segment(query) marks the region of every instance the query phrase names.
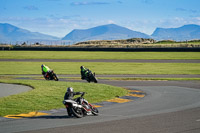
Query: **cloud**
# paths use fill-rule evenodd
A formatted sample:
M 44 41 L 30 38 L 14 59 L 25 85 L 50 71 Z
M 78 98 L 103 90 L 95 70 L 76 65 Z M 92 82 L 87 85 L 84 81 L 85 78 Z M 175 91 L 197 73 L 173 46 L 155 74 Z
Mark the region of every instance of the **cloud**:
M 116 22 L 112 20 L 108 20 L 107 23 L 110 24 L 114 24 Z
M 190 9 L 189 12 L 193 13 L 197 13 L 198 11 L 199 10 Z
M 23 7 L 24 9 L 29 10 L 38 10 L 38 8 L 32 5 L 27 6 Z
M 46 0 L 49 1 L 62 1 L 60 0 Z
M 176 11 L 179 11 L 184 12 L 188 10 L 184 8 L 183 8 L 176 8 Z
M 194 13 L 198 13 L 200 11 L 192 9 L 180 8 L 176 8 L 175 10 L 179 12 L 183 12 Z
M 120 1 L 117 1 L 117 3 L 122 4 L 124 2 Z
M 72 2 L 71 5 L 74 6 L 79 6 L 92 5 L 106 5 L 111 3 L 105 2 L 90 2 L 84 1 L 86 2 Z
M 153 4 L 155 2 L 152 0 L 142 0 L 143 3 L 148 4 Z
M 52 19 L 73 19 L 80 18 L 80 15 L 71 15 L 67 16 L 57 17 L 60 15 L 56 14 L 55 15 L 53 14 L 47 16 L 50 17 Z
M 200 25 L 199 17 L 193 17 L 187 18 L 179 17 L 176 17 L 168 19 L 163 19 L 159 22 L 156 23 L 160 26 L 158 27 L 169 28 L 173 28 L 180 27 L 184 25 L 191 24 L 195 24 Z

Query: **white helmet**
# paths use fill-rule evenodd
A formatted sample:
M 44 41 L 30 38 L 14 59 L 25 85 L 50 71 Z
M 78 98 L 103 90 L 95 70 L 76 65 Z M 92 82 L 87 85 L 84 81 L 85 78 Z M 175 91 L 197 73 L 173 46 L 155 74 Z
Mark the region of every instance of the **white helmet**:
M 67 90 L 67 92 L 73 92 L 73 88 L 72 87 L 68 87 Z

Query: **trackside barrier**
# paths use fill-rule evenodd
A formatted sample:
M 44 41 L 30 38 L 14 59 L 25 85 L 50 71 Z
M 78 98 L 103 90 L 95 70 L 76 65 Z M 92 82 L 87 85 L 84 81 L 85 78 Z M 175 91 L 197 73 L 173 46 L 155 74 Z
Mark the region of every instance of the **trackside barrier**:
M 8 50 L 23 51 L 21 50 L 26 51 L 26 50 L 29 51 L 108 51 L 125 52 L 200 52 L 200 48 L 199 47 L 191 48 L 82 48 L 66 47 L 11 47 L 13 48 L 7 47 L 0 47 L 0 50 Z

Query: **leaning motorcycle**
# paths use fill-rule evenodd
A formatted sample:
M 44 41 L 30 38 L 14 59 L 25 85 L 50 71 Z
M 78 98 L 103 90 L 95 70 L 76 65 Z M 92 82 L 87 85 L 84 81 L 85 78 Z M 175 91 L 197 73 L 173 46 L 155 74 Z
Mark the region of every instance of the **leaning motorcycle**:
M 95 73 L 93 73 L 89 70 L 87 74 L 85 79 L 90 83 L 91 82 L 97 83 L 98 82 L 96 76 L 95 78 Z
M 50 70 L 52 71 L 45 73 L 47 74 L 43 73 L 42 73 L 45 79 L 48 80 L 53 80 L 58 81 L 59 80 L 57 74 L 56 76 L 56 72 L 55 74 L 53 70 Z
M 64 100 L 63 103 L 68 111 L 70 111 L 71 114 L 70 115 L 72 114 L 76 117 L 78 118 L 82 118 L 84 116 L 92 114 L 94 115 L 98 115 L 99 111 L 98 113 L 98 109 L 89 103 L 88 102 L 87 100 L 83 98 L 83 97 L 85 93 L 84 93 L 79 97 L 75 99 L 77 100 Z M 67 113 L 69 114 L 69 112 Z

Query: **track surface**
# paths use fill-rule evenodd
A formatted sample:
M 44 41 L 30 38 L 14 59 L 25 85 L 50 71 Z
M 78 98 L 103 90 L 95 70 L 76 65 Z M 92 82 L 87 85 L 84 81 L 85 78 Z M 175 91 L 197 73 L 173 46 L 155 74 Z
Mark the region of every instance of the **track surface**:
M 40 133 L 49 132 L 85 132 L 89 133 L 96 132 L 109 132 L 113 133 L 120 132 L 140 132 L 163 132 L 161 133 L 170 132 L 200 132 L 200 93 L 199 82 L 189 81 L 183 82 L 171 81 L 173 82 L 165 81 L 112 81 L 102 80 L 99 82 L 103 83 L 130 88 L 138 89 L 146 92 L 148 94 L 144 98 L 134 101 L 126 103 L 118 104 L 114 104 L 100 108 L 99 107 L 100 115 L 98 116 L 88 116 L 80 119 L 74 118 L 70 118 L 66 116 L 66 111 L 63 109 L 55 111 L 52 110 L 52 114 L 49 116 L 43 116 L 31 118 L 26 118 L 17 120 L 9 119 L 4 119 L 0 121 L 1 133 L 10 132 L 20 132 L 24 131 L 31 132 L 42 132 Z
M 8 84 L 0 83 L 0 97 L 3 97 L 16 94 L 26 91 L 33 89 L 32 88 L 28 86 L 13 84 Z
M 66 109 L 55 110 L 51 110 L 51 115 L 47 116 L 43 116 L 30 118 L 18 119 L 0 119 L 0 133 L 17 132 L 47 133 L 52 132 L 62 132 L 91 133 L 97 132 L 102 133 L 124 133 L 122 132 L 131 133 L 196 133 L 200 132 L 200 81 L 122 81 L 100 80 L 99 83 L 107 84 L 129 88 L 142 90 L 147 94 L 144 98 L 133 101 L 126 103 L 117 104 L 113 104 L 99 108 L 100 114 L 99 116 L 88 116 L 80 119 L 67 117 Z M 174 75 L 176 77 L 199 77 L 199 75 Z M 183 62 L 184 63 L 199 63 L 199 59 L 197 62 L 193 60 L 188 62 Z M 68 80 L 66 81 L 79 82 L 86 82 L 79 80 Z M 172 75 L 158 75 L 161 77 L 167 77 Z M 176 61 L 173 63 L 182 63 L 182 61 Z M 67 79 L 60 79 L 65 82 Z M 166 61 L 159 61 L 162 63 L 167 62 Z M 140 75 L 145 77 L 148 75 Z M 151 75 L 149 76 L 155 77 L 155 75 Z M 131 75 L 127 75 L 128 78 Z M 48 61 L 46 60 L 40 60 L 43 61 Z

